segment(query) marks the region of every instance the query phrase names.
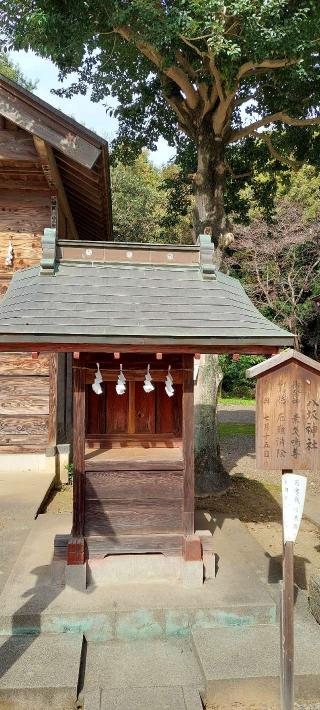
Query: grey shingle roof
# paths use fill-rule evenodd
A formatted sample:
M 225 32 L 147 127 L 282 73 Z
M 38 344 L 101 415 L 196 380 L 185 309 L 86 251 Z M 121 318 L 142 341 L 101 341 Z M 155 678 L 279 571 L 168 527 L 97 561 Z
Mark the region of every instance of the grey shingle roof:
M 16 273 L 0 308 L 0 342 L 27 342 L 156 343 L 210 344 L 227 343 L 290 345 L 293 341 L 293 336 L 262 316 L 249 299 L 239 281 L 218 271 L 216 279 L 203 280 L 200 269 L 188 266 L 158 266 L 61 262 L 56 264 L 55 276 L 40 275 L 38 266 Z

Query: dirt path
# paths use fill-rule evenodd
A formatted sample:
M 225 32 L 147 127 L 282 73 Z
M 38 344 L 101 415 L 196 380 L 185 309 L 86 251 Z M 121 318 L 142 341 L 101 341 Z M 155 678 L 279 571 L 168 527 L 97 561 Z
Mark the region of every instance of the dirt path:
M 255 407 L 244 407 L 240 405 L 220 405 L 218 408 L 218 420 L 222 425 L 228 423 L 236 425 L 243 425 L 243 432 L 229 435 L 224 435 L 220 436 L 221 455 L 226 470 L 232 475 L 243 476 L 250 479 L 255 479 L 263 481 L 269 484 L 279 484 L 279 471 L 267 471 L 261 472 L 256 470 L 255 451 L 255 437 L 251 432 L 246 434 L 246 425 L 252 425 L 255 421 Z M 308 482 L 307 494 L 311 496 L 319 496 L 319 506 L 320 504 L 320 468 L 318 472 L 307 472 Z

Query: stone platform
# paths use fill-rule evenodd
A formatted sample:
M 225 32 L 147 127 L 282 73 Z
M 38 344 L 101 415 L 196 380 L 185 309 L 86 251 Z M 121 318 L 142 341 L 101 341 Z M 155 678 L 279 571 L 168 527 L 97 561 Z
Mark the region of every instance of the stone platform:
M 241 554 L 242 537 L 250 536 L 243 527 L 240 545 L 236 546 L 237 535 L 229 533 L 235 521 L 220 521 L 218 526 L 212 518 L 201 516 L 205 527 L 212 526 L 218 563 L 216 578 L 195 589 L 190 589 L 171 581 L 125 583 L 102 586 L 89 585 L 84 592 L 64 586 L 64 561 L 52 562 L 54 535 L 68 531 L 70 524 L 70 516 L 45 514 L 38 517 L 28 537 L 0 598 L 0 635 L 28 633 L 40 633 L 83 632 L 88 640 L 105 641 L 113 639 L 130 640 L 187 636 L 193 629 L 240 625 L 265 624 L 274 623 L 276 618 L 276 602 L 270 595 L 268 583 L 258 578 L 256 571 Z

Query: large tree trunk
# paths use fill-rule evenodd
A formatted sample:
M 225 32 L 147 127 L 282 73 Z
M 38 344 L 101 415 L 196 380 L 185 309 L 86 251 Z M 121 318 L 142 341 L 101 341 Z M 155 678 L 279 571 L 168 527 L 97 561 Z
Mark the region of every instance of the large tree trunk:
M 204 495 L 222 492 L 230 485 L 230 477 L 224 469 L 221 462 L 216 413 L 219 386 L 222 379 L 222 375 L 217 356 L 211 355 L 202 356 L 195 391 L 195 461 L 196 491 L 197 495 Z M 224 162 L 224 146 L 221 141 L 215 141 L 212 132 L 200 133 L 198 145 L 198 169 L 194 179 L 195 206 L 194 211 L 194 225 L 197 237 L 200 233 L 211 232 L 212 238 L 215 245 L 215 253 L 216 263 L 220 266 L 222 261 L 223 249 L 232 238 L 225 212 L 224 197 L 226 170 Z
M 208 131 L 203 130 L 199 135 L 198 146 L 198 160 L 197 171 L 194 177 L 194 186 L 195 204 L 193 218 L 196 235 L 210 232 L 216 249 L 216 258 L 220 266 L 223 250 L 227 242 L 232 239 L 229 222 L 225 212 L 224 197 L 225 192 L 226 170 L 224 159 L 225 144 L 220 140 L 215 140 L 212 131 L 208 129 Z
M 201 496 L 213 493 L 222 493 L 230 484 L 230 478 L 223 467 L 220 456 L 220 452 L 216 414 L 218 391 L 223 376 L 219 365 L 218 356 L 204 354 L 201 358 L 197 381 L 195 388 L 195 481 L 196 495 Z

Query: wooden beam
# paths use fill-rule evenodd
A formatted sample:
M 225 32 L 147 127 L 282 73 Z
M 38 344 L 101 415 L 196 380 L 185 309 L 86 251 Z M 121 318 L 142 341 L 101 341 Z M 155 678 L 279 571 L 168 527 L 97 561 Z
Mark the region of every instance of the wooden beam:
M 16 131 L 6 130 L 0 128 L 0 161 L 6 161 L 23 162 L 32 161 L 39 162 L 39 158 L 30 134 Z
M 58 167 L 51 146 L 46 143 L 40 138 L 34 137 L 34 143 L 39 156 L 45 165 L 48 165 L 52 181 L 56 188 L 58 196 L 59 204 L 67 220 L 68 226 L 68 234 L 73 239 L 78 240 L 79 236 L 77 230 L 68 200 Z
M 45 109 L 38 104 L 36 97 L 33 102 L 29 95 L 27 97 L 15 95 L 15 91 L 20 93 L 19 89 L 9 90 L 3 86 L 0 79 L 0 114 L 21 128 L 45 141 L 80 164 L 91 169 L 101 153 L 101 150 L 85 139 L 76 133 L 76 127 L 73 132 L 71 126 L 63 125 L 63 116 L 53 109 L 50 116 L 50 106 Z
M 25 341 L 8 340 L 5 342 L 0 342 L 0 352 L 33 352 L 36 347 L 39 352 L 69 352 L 74 353 L 76 347 L 80 347 L 82 352 L 92 352 L 113 353 L 115 344 L 110 343 L 64 342 L 45 342 L 44 340 L 31 342 Z M 181 344 L 178 342 L 171 344 L 136 343 L 138 344 L 121 343 L 121 353 L 157 353 L 160 344 L 163 353 L 173 353 L 186 354 L 191 353 L 194 357 L 195 347 L 198 352 L 200 348 L 199 343 L 194 344 Z M 237 351 L 242 354 L 257 354 L 272 355 L 277 351 L 274 345 L 254 345 L 249 344 L 241 346 L 237 345 Z M 201 344 L 201 352 L 204 354 L 233 354 L 236 345 L 209 345 Z M 282 347 L 288 347 L 284 343 Z

